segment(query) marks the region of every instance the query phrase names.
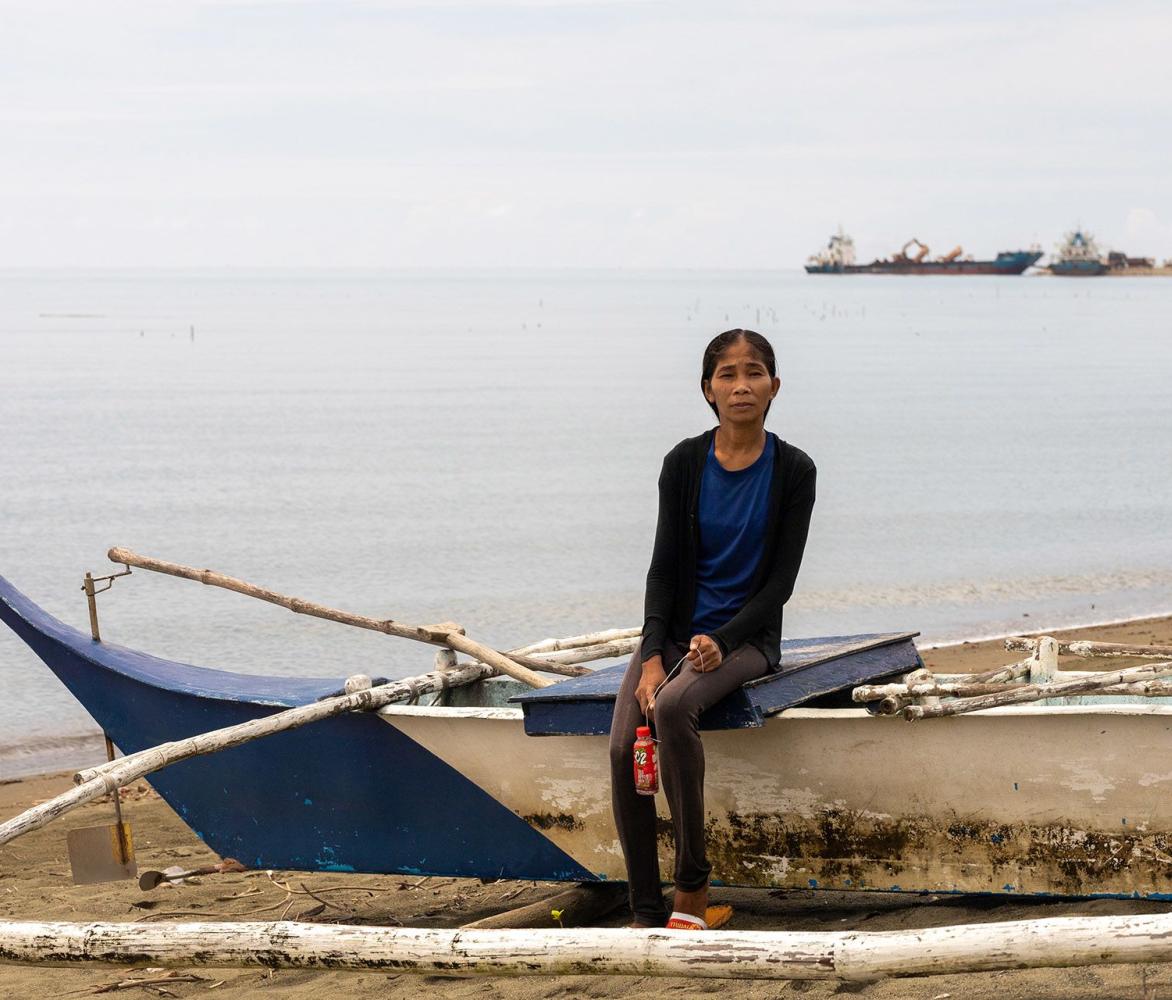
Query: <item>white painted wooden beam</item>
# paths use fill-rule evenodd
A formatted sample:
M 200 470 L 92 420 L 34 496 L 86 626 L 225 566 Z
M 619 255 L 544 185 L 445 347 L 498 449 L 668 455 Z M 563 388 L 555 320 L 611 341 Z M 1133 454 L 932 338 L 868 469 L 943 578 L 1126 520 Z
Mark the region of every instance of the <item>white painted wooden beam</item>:
M 885 978 L 1024 968 L 1172 961 L 1172 913 L 1140 916 L 1068 917 L 884 932 L 692 932 L 616 929 L 494 931 L 372 927 L 281 922 L 178 923 L 174 924 L 0 922 L 0 962 L 64 966 L 96 961 L 127 966 L 180 967 L 188 966 L 297 968 L 458 975 L 625 975 L 788 980 L 829 979 L 872 981 Z

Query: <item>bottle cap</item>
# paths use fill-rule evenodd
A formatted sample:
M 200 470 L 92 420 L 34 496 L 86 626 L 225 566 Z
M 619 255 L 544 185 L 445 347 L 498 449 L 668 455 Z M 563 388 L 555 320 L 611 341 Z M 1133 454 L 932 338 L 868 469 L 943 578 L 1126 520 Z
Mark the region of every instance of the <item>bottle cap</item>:
M 636 730 L 636 738 L 649 738 L 651 735 L 651 731 L 649 726 L 639 726 Z

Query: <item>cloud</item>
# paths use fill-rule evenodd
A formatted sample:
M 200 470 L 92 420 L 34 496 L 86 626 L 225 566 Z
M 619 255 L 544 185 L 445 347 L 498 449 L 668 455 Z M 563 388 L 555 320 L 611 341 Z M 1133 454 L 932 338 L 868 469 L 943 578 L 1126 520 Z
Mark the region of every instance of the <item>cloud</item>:
M 888 252 L 910 235 L 983 253 L 1038 240 L 1049 246 L 1078 219 L 1105 235 L 1122 232 L 1152 253 L 1172 254 L 1172 238 L 1163 224 L 1128 217 L 1136 204 L 1160 219 L 1172 218 L 1166 174 L 1172 134 L 1151 126 L 1171 111 L 1163 46 L 1168 18 L 1160 4 L 1137 3 L 1120 19 L 1089 3 L 971 4 L 557 3 L 225 2 L 72 4 L 8 3 L 0 43 L 0 264 L 53 264 L 65 245 L 80 263 L 302 263 L 307 255 L 341 264 L 429 265 L 508 262 L 531 265 L 797 266 L 841 219 L 864 257 Z M 73 240 L 61 206 L 106 233 L 101 248 Z M 149 219 L 192 220 L 185 243 Z M 1075 71 L 1096 81 L 1071 101 L 1070 76 Z M 247 239 L 238 239 L 240 216 L 255 220 Z M 346 226 L 365 226 L 362 238 L 346 238 Z
M 1156 212 L 1149 208 L 1130 208 L 1127 213 L 1124 229 L 1127 240 L 1126 252 L 1134 256 L 1149 256 L 1172 257 L 1172 224 L 1166 224 L 1161 221 Z

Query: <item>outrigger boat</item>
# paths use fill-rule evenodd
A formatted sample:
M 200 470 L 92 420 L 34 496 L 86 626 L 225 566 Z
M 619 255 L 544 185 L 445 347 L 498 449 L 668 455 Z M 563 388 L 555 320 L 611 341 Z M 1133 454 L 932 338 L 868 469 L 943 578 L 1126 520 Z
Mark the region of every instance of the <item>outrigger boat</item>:
M 920 892 L 967 892 L 1172 897 L 1172 771 L 1165 763 L 1172 724 L 1172 700 L 1131 698 L 1017 705 L 907 725 L 850 703 L 851 686 L 905 675 L 922 665 L 910 632 L 786 641 L 782 671 L 745 687 L 704 716 L 708 837 L 716 882 L 733 885 Z M 576 881 L 621 880 L 624 876 L 609 798 L 608 728 L 622 663 L 539 690 L 499 677 L 443 692 L 431 705 L 393 704 L 373 713 L 350 713 L 154 772 L 149 782 L 209 847 L 250 867 Z M 55 673 L 125 754 L 315 701 L 341 688 L 344 679 L 258 676 L 186 665 L 93 639 L 47 614 L 0 576 L 0 616 Z M 671 826 L 660 803 L 663 870 L 671 871 Z

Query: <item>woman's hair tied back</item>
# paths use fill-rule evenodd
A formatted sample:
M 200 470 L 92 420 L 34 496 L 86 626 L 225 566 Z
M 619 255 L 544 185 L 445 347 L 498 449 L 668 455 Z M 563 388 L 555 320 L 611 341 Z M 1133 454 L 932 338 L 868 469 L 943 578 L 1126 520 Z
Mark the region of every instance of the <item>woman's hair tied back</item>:
M 711 340 L 704 351 L 702 363 L 701 388 L 711 381 L 721 357 L 728 348 L 739 342 L 743 341 L 749 344 L 765 366 L 771 378 L 777 376 L 775 351 L 769 341 L 761 334 L 752 330 L 737 328 L 722 332 Z M 709 401 L 709 407 L 720 417 L 715 403 Z

